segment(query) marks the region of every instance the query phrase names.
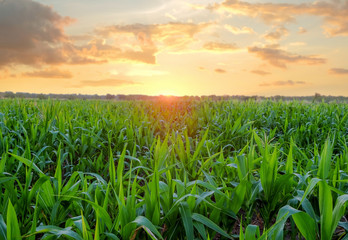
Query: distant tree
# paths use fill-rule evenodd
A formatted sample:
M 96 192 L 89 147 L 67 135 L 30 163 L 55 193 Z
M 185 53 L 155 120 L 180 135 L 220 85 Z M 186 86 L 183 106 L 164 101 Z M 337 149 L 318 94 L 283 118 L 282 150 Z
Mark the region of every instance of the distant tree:
M 15 98 L 15 94 L 12 92 L 10 91 L 8 91 L 4 93 L 4 97 L 7 98 Z
M 323 97 L 321 94 L 317 93 L 315 93 L 313 100 L 313 102 L 317 102 L 315 101 L 319 102 L 322 101 Z
M 43 99 L 48 99 L 48 96 L 44 94 L 38 94 L 37 97 L 38 99 L 45 100 Z
M 117 97 L 118 100 L 125 100 L 126 99 L 126 95 L 120 94 L 118 94 Z
M 116 98 L 116 96 L 111 94 L 106 94 L 106 98 L 107 100 L 111 100 Z
M 66 99 L 73 100 L 77 99 L 77 95 L 75 94 L 70 94 L 66 97 L 68 98 Z
M 32 94 L 25 92 L 18 92 L 14 95 L 18 98 L 30 98 L 30 95 Z

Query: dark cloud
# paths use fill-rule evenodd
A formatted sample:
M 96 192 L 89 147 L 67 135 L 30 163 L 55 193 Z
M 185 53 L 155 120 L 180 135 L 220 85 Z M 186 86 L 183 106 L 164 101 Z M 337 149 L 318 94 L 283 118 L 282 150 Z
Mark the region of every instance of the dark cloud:
M 271 73 L 266 71 L 260 70 L 252 70 L 251 73 L 252 73 L 263 76 L 268 75 L 272 74 Z
M 49 7 L 30 0 L 3 0 L 0 4 L 0 30 L 2 34 L 0 36 L 0 49 L 11 49 L 17 51 L 29 50 L 35 47 L 39 42 L 46 43 L 58 43 L 66 39 L 63 29 L 65 25 L 70 24 L 73 20 L 70 18 L 61 16 L 55 12 Z
M 71 72 L 70 71 L 66 71 L 54 68 L 50 69 L 47 69 L 39 71 L 28 72 L 23 74 L 24 77 L 39 78 L 72 78 L 73 76 Z
M 286 81 L 276 81 L 268 83 L 264 83 L 258 85 L 260 86 L 287 86 L 302 85 L 307 84 L 303 81 L 298 81 L 288 80 Z
M 37 2 L 30 0 L 2 0 L 0 4 L 0 67 L 16 64 L 30 65 L 36 67 L 45 64 L 51 65 L 62 64 L 79 64 L 102 63 L 106 60 L 93 59 L 86 56 L 82 56 L 76 47 L 69 40 L 64 31 L 65 26 L 72 23 L 74 20 L 68 17 L 63 17 L 56 13 L 52 8 Z
M 315 56 L 307 56 L 290 53 L 284 50 L 280 49 L 276 46 L 267 46 L 265 47 L 250 47 L 249 46 L 248 51 L 255 54 L 260 58 L 268 62 L 272 65 L 281 68 L 287 68 L 287 64 L 291 63 L 295 63 L 311 65 L 320 64 L 326 63 L 326 59 Z
M 54 47 L 43 44 L 40 46 L 35 46 L 34 48 L 22 51 L 18 51 L 6 49 L 0 49 L 0 67 L 3 66 L 16 64 L 20 64 L 38 67 L 44 64 L 52 65 L 67 64 L 94 64 L 105 63 L 107 60 L 100 60 L 92 58 L 89 56 L 82 56 L 80 52 L 76 50 L 74 46 L 66 48 L 66 46 L 60 47 Z
M 79 84 L 71 86 L 73 88 L 93 87 L 116 87 L 128 85 L 132 85 L 139 84 L 135 82 L 130 80 L 114 79 L 105 79 L 103 80 L 85 80 L 80 82 Z
M 348 69 L 342 68 L 333 68 L 329 70 L 329 73 L 335 75 L 348 75 Z
M 226 70 L 218 68 L 214 70 L 216 73 L 226 73 Z

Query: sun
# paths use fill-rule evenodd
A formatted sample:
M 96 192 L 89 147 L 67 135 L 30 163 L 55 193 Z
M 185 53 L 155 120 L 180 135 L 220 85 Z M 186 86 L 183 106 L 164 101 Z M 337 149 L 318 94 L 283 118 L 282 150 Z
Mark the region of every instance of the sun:
M 159 91 L 157 95 L 168 96 L 180 96 L 180 95 L 177 91 L 171 90 L 161 90 L 163 91 Z

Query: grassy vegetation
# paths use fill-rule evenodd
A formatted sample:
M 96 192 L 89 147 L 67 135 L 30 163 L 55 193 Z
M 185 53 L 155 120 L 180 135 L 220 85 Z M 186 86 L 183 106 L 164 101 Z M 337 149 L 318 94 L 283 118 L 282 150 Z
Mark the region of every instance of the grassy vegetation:
M 175 239 L 300 239 L 348 239 L 347 207 L 348 195 L 348 105 L 331 103 L 306 104 L 297 102 L 273 102 L 189 101 L 171 100 L 139 102 L 21 100 L 0 100 L 0 239 Z

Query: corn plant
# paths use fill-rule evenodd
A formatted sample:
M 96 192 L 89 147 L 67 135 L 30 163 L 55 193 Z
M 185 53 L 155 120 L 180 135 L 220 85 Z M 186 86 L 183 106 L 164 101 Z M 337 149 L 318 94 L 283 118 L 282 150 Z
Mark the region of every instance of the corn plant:
M 5 99 L 0 102 L 0 239 L 163 239 L 348 239 L 348 214 L 347 210 L 348 194 L 348 105 L 344 103 L 323 103 L 257 101 L 218 101 L 184 98 L 167 101 L 78 101 Z

